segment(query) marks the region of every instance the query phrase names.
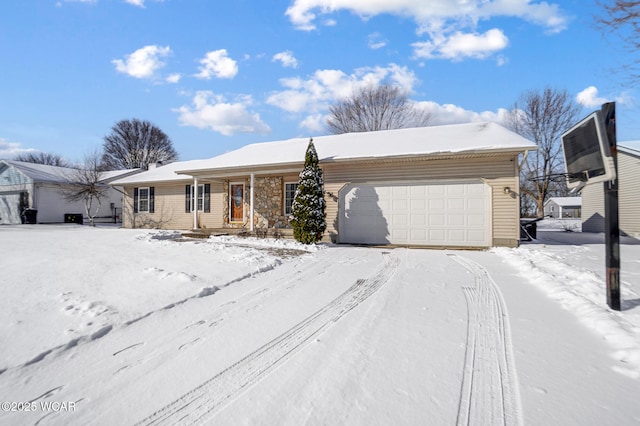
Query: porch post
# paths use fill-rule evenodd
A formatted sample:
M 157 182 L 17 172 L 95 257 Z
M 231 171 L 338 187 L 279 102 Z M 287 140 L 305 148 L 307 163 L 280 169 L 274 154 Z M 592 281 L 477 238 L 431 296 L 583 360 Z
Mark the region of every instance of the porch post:
M 255 174 L 251 172 L 250 179 L 250 231 L 254 231 L 254 192 Z
M 193 191 L 193 198 L 191 199 L 192 203 L 193 215 L 193 229 L 198 229 L 197 211 L 198 189 L 198 178 L 194 176 Z

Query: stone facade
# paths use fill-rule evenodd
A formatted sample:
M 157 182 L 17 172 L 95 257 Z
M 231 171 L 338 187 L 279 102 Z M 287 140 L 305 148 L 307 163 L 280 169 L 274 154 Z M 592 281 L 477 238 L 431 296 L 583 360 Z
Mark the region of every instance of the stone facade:
M 255 185 L 254 192 L 254 228 L 290 228 L 288 217 L 284 216 L 284 181 L 282 176 L 269 176 L 267 177 L 256 177 L 254 180 Z M 229 222 L 229 187 L 230 181 L 226 181 L 224 186 L 223 207 L 223 222 L 227 227 L 240 228 L 243 224 Z M 245 225 L 248 222 L 250 209 L 250 179 L 245 179 L 244 205 Z

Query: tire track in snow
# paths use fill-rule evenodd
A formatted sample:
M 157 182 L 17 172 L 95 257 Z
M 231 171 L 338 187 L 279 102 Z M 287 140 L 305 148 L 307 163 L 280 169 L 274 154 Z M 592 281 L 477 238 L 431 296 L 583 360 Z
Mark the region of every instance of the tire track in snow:
M 456 425 L 523 425 L 522 411 L 512 347 L 507 309 L 500 290 L 484 268 L 475 262 L 457 255 L 448 255 L 474 275 L 474 286 L 463 287 L 468 309 L 468 332 L 460 400 Z
M 173 402 L 158 410 L 137 424 L 142 425 L 177 424 L 201 424 L 251 386 L 256 383 L 276 367 L 290 358 L 316 335 L 330 326 L 373 294 L 393 276 L 400 262 L 398 258 L 383 252 L 385 263 L 381 270 L 366 280 L 360 279 L 344 293 L 322 308 L 275 339 L 245 357 Z

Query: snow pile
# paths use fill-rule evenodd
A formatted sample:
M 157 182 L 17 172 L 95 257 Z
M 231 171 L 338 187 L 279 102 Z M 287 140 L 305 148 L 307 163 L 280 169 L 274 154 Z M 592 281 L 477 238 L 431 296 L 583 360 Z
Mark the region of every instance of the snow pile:
M 623 239 L 622 261 L 621 276 L 622 312 L 610 310 L 606 302 L 606 277 L 605 272 L 603 234 L 561 234 L 543 231 L 538 234 L 538 243 L 525 245 L 517 249 L 495 248 L 491 250 L 519 271 L 519 274 L 577 317 L 580 321 L 608 342 L 612 350 L 612 357 L 621 362 L 614 369 L 633 378 L 640 378 L 640 312 L 637 308 L 640 286 L 637 280 L 629 281 L 624 278 L 637 276 L 639 271 L 640 247 L 637 240 Z M 586 241 L 591 244 L 569 245 L 557 245 L 559 241 L 573 242 Z

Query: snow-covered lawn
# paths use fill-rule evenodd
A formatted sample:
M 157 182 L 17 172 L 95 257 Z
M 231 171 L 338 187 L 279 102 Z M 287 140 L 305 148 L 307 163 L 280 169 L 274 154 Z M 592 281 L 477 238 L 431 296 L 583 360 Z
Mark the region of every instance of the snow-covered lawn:
M 257 424 L 562 424 L 638 424 L 640 414 L 640 241 L 623 238 L 621 247 L 623 311 L 610 311 L 605 304 L 603 236 L 564 231 L 559 225 L 545 220 L 538 228 L 538 240 L 514 249 L 498 248 L 483 252 L 369 248 L 331 245 L 303 246 L 291 241 L 224 237 L 184 241 L 178 232 L 64 225 L 0 226 L 0 398 L 3 402 L 0 424 Z

